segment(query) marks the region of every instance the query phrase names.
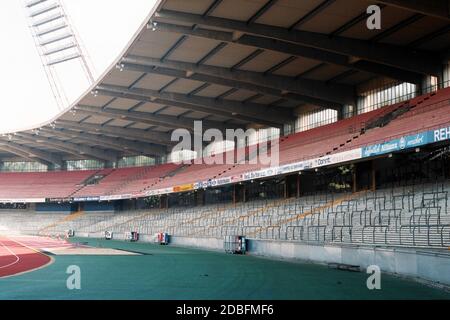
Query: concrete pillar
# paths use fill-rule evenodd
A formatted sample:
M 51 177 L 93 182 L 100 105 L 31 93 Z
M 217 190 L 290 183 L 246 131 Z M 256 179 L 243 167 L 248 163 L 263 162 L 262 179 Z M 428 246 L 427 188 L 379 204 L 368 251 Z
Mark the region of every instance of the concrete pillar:
M 338 110 L 337 111 L 337 119 L 338 121 L 344 119 L 344 106 L 343 106 Z
M 104 167 L 107 168 L 116 168 L 117 164 L 117 162 L 111 161 L 104 161 Z
M 296 197 L 299 198 L 300 196 L 300 174 L 298 174 L 296 180 Z
M 205 190 L 201 189 L 198 189 L 196 193 L 196 205 L 199 206 L 203 206 L 205 203 Z
M 352 175 L 353 184 L 352 189 L 353 193 L 356 193 L 358 189 L 357 182 L 357 164 L 355 164 L 354 169 Z
M 372 160 L 371 163 L 371 190 L 374 191 L 376 190 L 376 170 L 375 161 Z
M 338 120 L 339 120 L 352 117 L 356 115 L 356 104 L 354 105 L 347 104 L 343 106 L 342 111 L 342 116 L 343 117 L 339 118 L 339 113 L 338 116 Z
M 161 195 L 160 198 L 160 209 L 167 209 L 168 207 L 168 195 Z
M 291 134 L 295 133 L 295 121 L 288 123 L 282 126 L 280 130 L 280 137 L 286 136 Z
M 447 62 L 447 63 L 443 65 L 441 78 L 439 82 L 442 88 L 450 87 L 450 61 Z
M 423 77 L 421 85 L 421 92 L 422 94 L 426 94 L 434 91 L 438 89 L 438 87 L 439 79 L 435 77 L 428 75 L 427 75 Z
M 287 177 L 285 177 L 284 180 L 285 184 L 284 182 L 284 199 L 287 199 L 288 197 L 288 184 Z

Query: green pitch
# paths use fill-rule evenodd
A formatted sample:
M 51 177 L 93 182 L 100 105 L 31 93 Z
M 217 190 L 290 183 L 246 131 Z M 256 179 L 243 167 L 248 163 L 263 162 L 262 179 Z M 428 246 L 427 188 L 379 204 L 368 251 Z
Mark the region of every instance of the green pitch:
M 427 287 L 412 281 L 404 280 L 381 274 L 381 290 L 368 290 L 366 286 L 367 274 L 336 270 L 322 266 L 270 260 L 248 256 L 238 256 L 206 251 L 140 243 L 86 239 L 72 240 L 87 242 L 92 246 L 107 247 L 143 253 L 136 256 L 54 256 L 54 263 L 43 269 L 10 278 L 0 279 L 0 299 L 247 299 L 415 299 L 450 299 L 450 294 L 440 290 Z M 70 265 L 79 266 L 81 271 L 81 290 L 67 290 L 66 283 L 69 276 L 66 271 Z

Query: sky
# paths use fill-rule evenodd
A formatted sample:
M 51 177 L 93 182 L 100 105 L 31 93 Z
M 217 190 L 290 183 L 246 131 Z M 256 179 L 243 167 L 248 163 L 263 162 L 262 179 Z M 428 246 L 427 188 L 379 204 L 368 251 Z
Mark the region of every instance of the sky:
M 0 75 L 0 133 L 6 133 L 36 126 L 47 121 L 60 112 L 49 85 L 40 59 L 28 26 L 28 21 L 23 5 L 23 0 L 0 0 L 0 39 L 1 43 L 0 58 L 2 65 Z M 99 77 L 119 55 L 138 29 L 155 4 L 157 0 L 63 0 L 67 13 L 83 44 L 93 66 L 93 73 L 95 78 Z M 60 81 L 64 86 L 68 101 L 73 102 L 88 89 L 89 84 L 86 78 L 75 63 L 59 66 Z

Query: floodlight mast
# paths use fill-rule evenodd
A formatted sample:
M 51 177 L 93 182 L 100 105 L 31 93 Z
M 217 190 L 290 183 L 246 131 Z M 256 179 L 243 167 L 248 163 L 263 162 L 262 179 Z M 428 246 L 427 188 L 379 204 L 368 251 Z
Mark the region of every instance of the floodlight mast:
M 94 83 L 93 66 L 77 32 L 65 10 L 62 0 L 24 0 L 24 6 L 28 22 L 28 26 L 32 35 L 37 51 L 39 55 L 53 95 L 59 110 L 63 110 L 69 106 L 69 101 L 59 77 L 57 67 L 71 61 L 76 61 L 79 65 L 90 86 Z

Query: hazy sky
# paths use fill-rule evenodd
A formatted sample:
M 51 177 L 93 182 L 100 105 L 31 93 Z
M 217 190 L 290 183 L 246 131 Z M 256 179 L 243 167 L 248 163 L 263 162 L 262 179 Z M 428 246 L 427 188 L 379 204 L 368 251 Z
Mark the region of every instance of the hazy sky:
M 0 58 L 2 66 L 0 74 L 0 133 L 3 133 L 40 124 L 46 121 L 58 113 L 58 108 L 55 102 L 28 27 L 22 0 L 0 0 L 0 39 L 1 43 Z M 154 5 L 157 0 L 63 0 L 68 14 L 78 33 L 88 53 L 95 68 L 94 73 L 96 77 L 100 76 L 117 57 L 137 30 Z M 85 79 L 73 75 L 70 69 L 75 66 L 67 65 L 61 81 L 66 88 L 67 97 L 72 101 L 79 97 L 87 88 L 88 83 Z

